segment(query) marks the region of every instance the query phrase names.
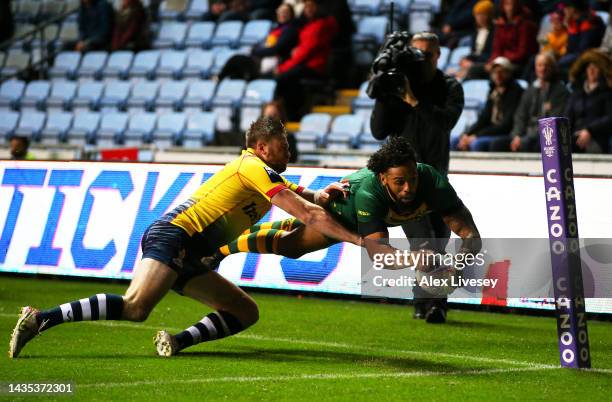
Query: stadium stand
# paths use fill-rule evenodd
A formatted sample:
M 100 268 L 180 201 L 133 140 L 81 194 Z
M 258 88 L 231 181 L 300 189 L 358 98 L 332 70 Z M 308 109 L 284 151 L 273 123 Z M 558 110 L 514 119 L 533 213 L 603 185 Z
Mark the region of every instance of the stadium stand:
M 331 117 L 329 114 L 319 113 L 310 113 L 303 117 L 300 122 L 300 129 L 295 134 L 297 143 L 297 147 L 300 152 L 303 151 L 315 150 L 322 144 L 324 139 L 328 132 L 331 121 Z

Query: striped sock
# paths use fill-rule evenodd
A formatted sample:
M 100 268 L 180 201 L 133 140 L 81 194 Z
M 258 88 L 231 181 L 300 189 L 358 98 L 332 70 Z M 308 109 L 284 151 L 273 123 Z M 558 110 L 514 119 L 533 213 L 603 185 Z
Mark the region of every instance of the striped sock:
M 298 227 L 303 225 L 301 221 L 293 217 L 291 217 L 283 220 L 270 222 L 266 222 L 254 225 L 247 229 L 242 233 L 244 235 L 256 232 L 263 229 L 272 229 L 290 231 Z
M 251 252 L 263 254 L 270 253 L 275 253 L 277 247 L 278 239 L 285 231 L 273 229 L 261 229 L 261 230 L 248 234 L 240 236 L 233 241 L 219 249 L 220 253 L 225 256 L 241 252 Z
M 187 347 L 203 342 L 211 341 L 233 335 L 245 329 L 238 319 L 228 312 L 219 310 L 209 314 L 195 324 L 175 336 L 181 350 Z
M 48 310 L 42 311 L 37 315 L 37 320 L 39 325 L 46 321 L 41 331 L 46 330 L 54 326 L 67 322 L 85 321 L 106 320 L 120 320 L 123 308 L 123 296 L 112 294 L 98 294 L 94 296 L 63 304 Z

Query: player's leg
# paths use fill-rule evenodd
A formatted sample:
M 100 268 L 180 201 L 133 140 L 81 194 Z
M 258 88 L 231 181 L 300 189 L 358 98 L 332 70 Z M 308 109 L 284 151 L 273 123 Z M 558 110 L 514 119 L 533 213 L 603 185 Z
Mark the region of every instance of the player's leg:
M 233 335 L 246 329 L 258 321 L 259 315 L 257 304 L 248 294 L 214 271 L 209 271 L 189 279 L 185 284 L 183 288 L 174 288 L 181 293 L 211 307 L 214 311 L 204 316 L 201 320 L 174 336 L 165 331 L 159 331 L 154 339 L 159 356 L 171 356 L 183 349 L 196 344 L 220 339 Z

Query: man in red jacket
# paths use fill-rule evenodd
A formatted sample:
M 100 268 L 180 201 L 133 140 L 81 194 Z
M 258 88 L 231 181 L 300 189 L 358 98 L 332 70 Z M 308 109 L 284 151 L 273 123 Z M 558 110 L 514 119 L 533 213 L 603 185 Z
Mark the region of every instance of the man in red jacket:
M 305 0 L 302 16 L 304 21 L 299 33 L 298 43 L 292 52 L 290 58 L 278 66 L 275 73 L 277 82 L 276 97 L 284 100 L 290 121 L 300 119 L 300 108 L 303 97 L 300 80 L 306 78 L 325 78 L 328 58 L 331 52 L 331 42 L 337 31 L 337 24 L 335 18 L 331 16 L 320 16 L 319 7 L 316 0 Z

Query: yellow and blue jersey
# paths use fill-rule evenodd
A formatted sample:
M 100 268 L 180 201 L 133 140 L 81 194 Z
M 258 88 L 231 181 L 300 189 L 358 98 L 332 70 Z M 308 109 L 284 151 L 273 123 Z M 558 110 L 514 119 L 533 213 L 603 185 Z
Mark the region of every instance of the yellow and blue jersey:
M 206 248 L 215 249 L 235 239 L 245 230 L 260 220 L 271 207 L 270 199 L 283 189 L 289 189 L 300 194 L 303 188 L 288 181 L 268 166 L 258 157 L 254 153 L 253 149 L 247 148 L 240 157 L 231 162 L 201 185 L 188 200 L 164 216 L 163 220 L 181 228 L 191 237 L 198 236 L 204 240 Z

